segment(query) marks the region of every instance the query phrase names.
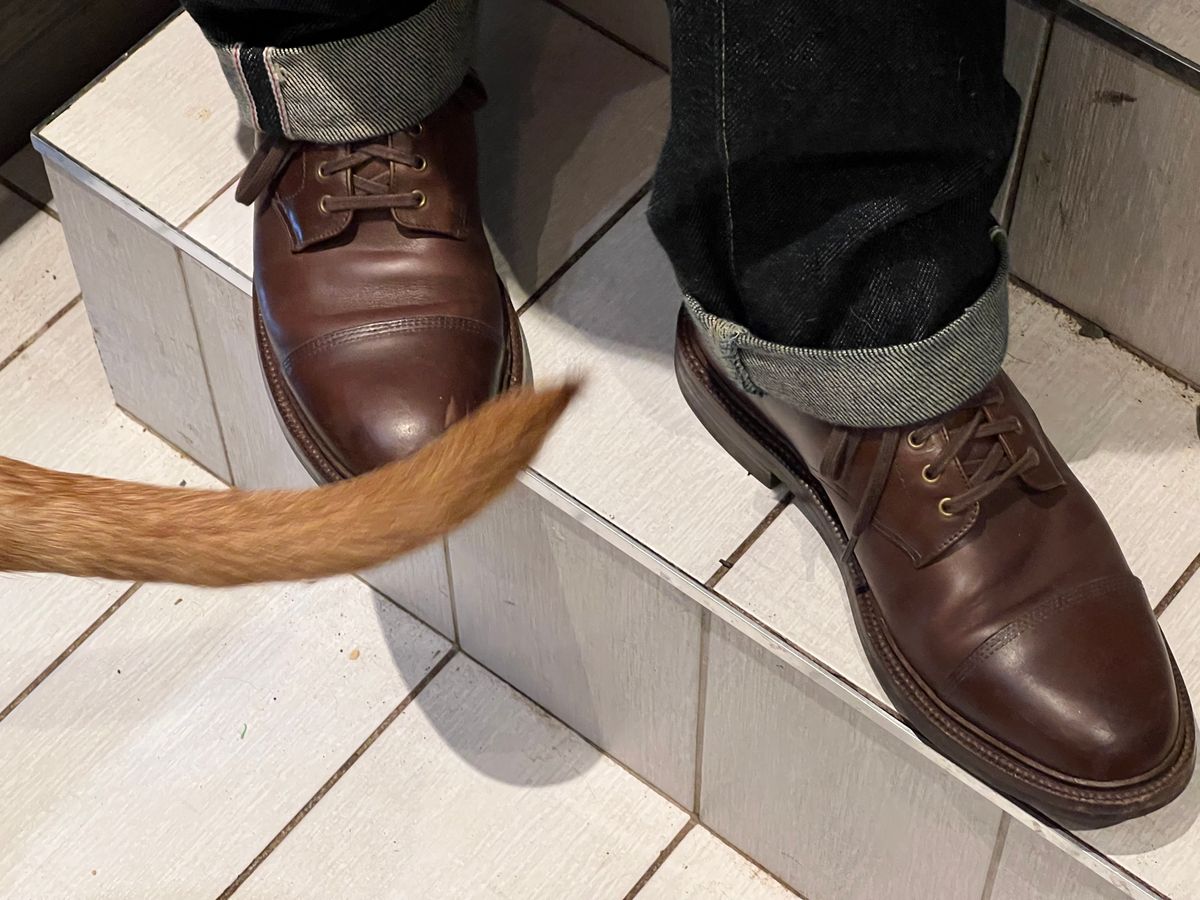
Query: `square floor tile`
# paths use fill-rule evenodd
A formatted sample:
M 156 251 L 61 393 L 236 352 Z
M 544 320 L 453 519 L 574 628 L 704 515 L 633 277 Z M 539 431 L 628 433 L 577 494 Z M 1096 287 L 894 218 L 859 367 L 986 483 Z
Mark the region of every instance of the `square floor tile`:
M 216 896 L 241 872 L 447 651 L 448 644 L 354 578 L 306 584 L 211 591 L 167 585 L 141 588 L 0 725 L 0 757 L 7 761 L 2 783 L 5 811 L 0 827 L 0 883 L 15 898 L 176 896 Z
M 238 897 L 418 897 L 424 900 L 470 898 L 616 898 L 625 895 L 688 819 L 682 812 L 470 660 L 460 656 L 451 661 L 241 887 Z

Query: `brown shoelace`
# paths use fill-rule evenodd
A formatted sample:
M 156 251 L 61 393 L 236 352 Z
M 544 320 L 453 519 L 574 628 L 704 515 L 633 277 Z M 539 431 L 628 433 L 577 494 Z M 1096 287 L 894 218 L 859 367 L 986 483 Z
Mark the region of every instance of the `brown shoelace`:
M 422 172 L 428 165 L 428 160 L 413 151 L 412 147 L 400 148 L 372 142 L 350 146 L 344 155 L 326 161 L 320 165 L 320 174 L 328 176 L 347 170 L 351 172 L 351 195 L 342 197 L 326 195 L 319 201 L 323 212 L 333 212 L 373 209 L 415 209 L 424 207 L 427 201 L 425 194 L 418 190 L 390 194 L 390 163 L 396 163 Z M 295 153 L 298 145 L 291 141 L 266 139 L 257 149 L 243 172 L 235 192 L 235 199 L 244 204 L 253 203 L 270 185 Z M 372 163 L 385 163 L 380 171 L 368 176 L 362 171 Z M 422 126 L 418 125 L 403 132 L 412 136 L 420 134 Z
M 1037 451 L 1031 447 L 1011 465 L 1005 466 L 1006 452 L 1000 441 L 996 439 L 983 459 L 972 461 L 975 469 L 967 475 L 968 488 L 959 495 L 943 498 L 938 505 L 941 514 L 948 517 L 956 515 L 995 492 L 1002 484 L 1037 466 L 1040 461 Z M 1003 401 L 1000 390 L 993 386 L 959 410 L 976 409 L 970 420 L 950 430 L 950 440 L 938 455 L 923 469 L 922 478 L 931 483 L 938 481 L 946 469 L 973 440 L 1021 432 L 1023 426 L 1016 415 L 989 422 L 984 408 Z M 844 560 L 850 558 L 858 541 L 873 519 L 889 476 L 903 430 L 893 429 L 884 432 L 863 495 L 848 532 L 848 542 L 843 554 Z M 833 479 L 841 478 L 861 444 L 862 432 L 857 430 L 834 429 L 820 465 L 821 475 Z M 911 429 L 906 438 L 915 449 L 924 445 L 942 426 L 940 420 Z

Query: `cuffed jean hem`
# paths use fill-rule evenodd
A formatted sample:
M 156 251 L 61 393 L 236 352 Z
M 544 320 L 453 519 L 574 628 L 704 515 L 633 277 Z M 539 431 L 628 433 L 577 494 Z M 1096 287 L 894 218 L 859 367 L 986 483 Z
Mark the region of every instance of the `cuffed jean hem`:
M 468 69 L 474 39 L 478 0 L 437 0 L 422 11 L 387 28 L 341 40 L 296 47 L 254 47 L 242 44 L 214 45 L 228 81 L 237 98 L 243 121 L 256 130 L 273 136 L 318 143 L 335 144 L 378 137 L 417 124 L 444 103 L 463 81 Z
M 685 297 L 685 306 L 715 359 L 734 382 L 751 394 L 775 397 L 814 417 L 833 424 L 858 428 L 886 428 L 907 426 L 943 415 L 978 394 L 999 372 L 1007 349 L 1009 260 L 1006 234 L 998 227 L 991 232 L 1000 257 L 996 273 L 985 293 L 944 329 L 920 341 L 887 347 L 846 350 L 808 349 L 777 344 L 757 338 L 743 326 L 707 313 L 693 297 Z

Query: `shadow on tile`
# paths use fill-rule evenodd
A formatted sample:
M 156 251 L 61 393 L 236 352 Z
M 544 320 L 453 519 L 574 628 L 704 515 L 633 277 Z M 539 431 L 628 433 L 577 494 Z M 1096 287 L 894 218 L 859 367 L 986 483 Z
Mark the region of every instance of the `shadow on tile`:
M 1103 829 L 1079 832 L 1079 837 L 1108 856 L 1122 856 L 1148 853 L 1165 847 L 1187 834 L 1191 831 L 1200 815 L 1200 777 L 1195 777 L 1180 797 L 1162 809 L 1143 817 Z
M 426 712 L 430 723 L 448 749 L 473 768 L 500 782 L 534 788 L 574 781 L 584 772 L 603 762 L 604 757 L 594 746 L 580 739 L 565 725 L 522 696 L 516 699 L 522 704 L 529 704 L 536 716 L 562 731 L 551 745 L 537 744 L 530 735 L 498 732 L 485 736 L 476 731 L 463 731 L 459 722 L 453 717 L 448 718 L 429 706 L 429 685 L 410 704 Z M 413 665 L 410 649 L 404 642 L 387 635 L 387 643 L 397 668 L 406 673 Z M 579 746 L 574 754 L 573 765 L 565 767 L 553 765 L 557 750 L 565 741 L 577 741 Z M 387 599 L 379 596 L 376 601 L 381 630 L 386 630 L 386 622 L 395 616 L 395 609 Z M 590 720 L 596 717 L 590 710 L 580 709 L 577 717 Z M 529 765 L 530 760 L 546 765 Z M 505 684 L 505 690 L 514 690 L 510 685 Z M 387 714 L 381 710 L 380 719 Z
M 36 207 L 0 183 L 0 244 L 10 239 L 24 226 L 31 220 L 42 213 Z
M 644 121 L 618 123 L 651 101 L 634 96 L 644 91 L 666 100 L 662 72 L 630 56 L 628 61 L 607 46 L 590 47 L 595 35 L 573 36 L 578 24 L 559 15 L 523 11 L 511 24 L 485 22 L 480 31 L 492 39 L 481 68 L 491 99 L 480 115 L 482 202 L 488 229 L 522 292 L 529 295 L 604 222 L 595 218 L 633 196 L 646 179 L 640 173 L 656 155 L 661 134 Z M 602 51 L 563 61 L 565 49 Z M 620 132 L 629 132 L 629 146 L 620 145 Z M 565 74 L 572 81 L 569 90 L 559 86 Z M 629 193 L 614 197 L 613 190 Z

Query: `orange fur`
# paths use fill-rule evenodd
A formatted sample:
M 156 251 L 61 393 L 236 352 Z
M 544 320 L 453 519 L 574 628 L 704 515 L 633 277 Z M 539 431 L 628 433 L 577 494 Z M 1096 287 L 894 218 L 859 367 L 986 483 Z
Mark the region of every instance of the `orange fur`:
M 514 390 L 496 399 L 417 454 L 353 479 L 304 491 L 209 491 L 144 485 L 53 471 L 0 456 L 0 570 L 51 572 L 137 581 L 162 581 L 219 586 L 265 581 L 312 579 L 367 568 L 439 538 L 475 514 L 503 492 L 531 460 L 577 389 L 573 384 L 545 391 Z

